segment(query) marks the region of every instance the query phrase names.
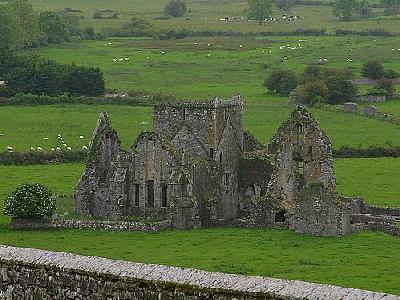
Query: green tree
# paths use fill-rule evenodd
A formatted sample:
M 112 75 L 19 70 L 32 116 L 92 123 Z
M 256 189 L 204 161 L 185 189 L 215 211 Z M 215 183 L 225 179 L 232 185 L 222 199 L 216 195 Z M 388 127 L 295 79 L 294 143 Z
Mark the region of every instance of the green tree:
M 15 17 L 8 6 L 4 4 L 0 4 L 0 51 L 3 52 L 15 48 L 18 42 L 19 34 L 18 26 Z
M 301 104 L 310 106 L 314 106 L 326 102 L 329 96 L 329 90 L 326 84 L 323 81 L 317 80 L 315 81 L 310 81 L 301 85 L 298 85 L 289 95 L 291 102 L 297 104 Z
M 93 96 L 97 96 L 104 95 L 105 91 L 105 85 L 103 77 L 103 74 L 99 68 L 87 67 L 81 66 L 71 65 L 65 79 L 65 87 L 70 94 L 76 95 Z
M 50 43 L 58 43 L 70 40 L 71 34 L 69 29 L 69 25 L 65 19 L 58 13 L 54 12 L 46 11 L 48 12 L 41 12 L 38 19 L 39 21 L 39 26 L 44 35 L 47 42 Z
M 355 0 L 336 0 L 333 5 L 333 12 L 335 16 L 344 21 L 349 21 L 355 18 L 360 12 L 360 4 Z
M 272 13 L 272 4 L 270 0 L 248 0 L 248 7 L 249 5 L 248 11 L 248 15 L 249 19 L 255 20 L 259 22 L 260 25 L 262 25 L 262 22 L 270 17 Z
M 355 85 L 351 83 L 348 79 L 342 76 L 338 75 L 334 75 L 326 78 L 324 81 L 327 86 L 329 90 L 329 96 L 327 102 L 330 104 L 337 104 L 344 103 L 350 101 L 354 97 L 355 97 L 357 93 L 357 89 Z
M 385 76 L 384 66 L 378 61 L 369 61 L 362 66 L 362 68 L 361 72 L 363 76 L 373 79 L 379 79 Z
M 38 22 L 38 16 L 36 12 L 31 4 L 25 0 L 14 0 L 9 4 L 12 11 L 15 16 L 20 31 L 22 42 L 22 47 L 35 47 L 43 43 L 43 38 Z
M 176 17 L 183 16 L 187 11 L 187 6 L 185 2 L 181 0 L 170 0 L 167 4 L 164 9 L 165 14 L 166 14 L 172 17 Z
M 294 89 L 295 89 L 298 83 L 297 77 L 296 75 L 293 71 L 289 70 L 274 70 L 271 74 L 265 81 L 264 86 L 270 91 L 272 91 L 284 96 L 287 96 Z
M 375 88 L 380 90 L 384 91 L 384 94 L 388 96 L 394 96 L 396 92 L 396 89 L 393 83 L 390 79 L 384 78 L 380 78 L 376 84 Z

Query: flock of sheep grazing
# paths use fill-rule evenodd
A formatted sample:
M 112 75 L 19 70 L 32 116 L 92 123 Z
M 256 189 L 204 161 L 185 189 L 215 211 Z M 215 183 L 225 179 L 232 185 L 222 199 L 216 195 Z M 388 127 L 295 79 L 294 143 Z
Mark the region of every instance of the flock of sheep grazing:
M 297 15 L 290 15 L 290 16 L 283 14 L 280 18 L 272 17 L 264 19 L 264 21 L 286 22 L 288 22 L 301 19 L 301 17 Z M 224 17 L 220 17 L 219 19 L 220 21 L 229 22 L 244 22 L 242 21 L 251 22 L 257 22 L 259 21 L 252 20 L 241 16 L 239 17 L 232 17 L 226 16 Z M 208 20 L 208 18 L 205 19 Z
M 61 151 L 64 149 L 70 151 L 72 151 L 72 149 L 64 140 L 64 139 L 61 134 L 58 134 L 57 138 L 60 143 L 62 144 L 63 148 L 61 147 L 51 147 L 50 150 L 53 151 Z M 43 148 L 40 146 L 36 147 L 30 147 L 30 150 L 33 151 L 43 151 Z M 14 150 L 12 146 L 7 146 L 6 149 L 7 152 L 12 153 Z M 86 145 L 83 145 L 82 148 L 83 150 L 87 150 L 88 149 Z M 85 136 L 81 135 L 80 134 L 79 139 L 83 139 L 84 137 Z M 50 139 L 47 137 L 42 138 L 46 141 L 47 141 Z M 4 136 L 4 134 L 1 134 L 1 136 Z

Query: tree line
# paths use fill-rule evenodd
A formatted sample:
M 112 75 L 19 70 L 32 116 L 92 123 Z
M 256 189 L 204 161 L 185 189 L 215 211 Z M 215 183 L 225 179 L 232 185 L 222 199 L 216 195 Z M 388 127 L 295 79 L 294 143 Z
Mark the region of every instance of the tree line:
M 350 69 L 341 70 L 327 69 L 316 66 L 308 66 L 301 75 L 297 75 L 293 70 L 278 69 L 274 70 L 264 82 L 264 86 L 271 92 L 284 96 L 289 96 L 292 103 L 314 106 L 322 103 L 335 104 L 341 104 L 352 100 L 357 94 L 357 86 L 351 82 L 353 75 Z M 368 78 L 375 80 L 374 86 L 368 90 L 368 95 L 380 95 L 393 96 L 395 93 L 395 88 L 391 80 L 398 78 L 400 74 L 392 70 L 385 70 L 382 64 L 377 61 L 371 61 L 364 64 L 362 68 L 362 75 Z
M 71 40 L 73 25 L 59 13 L 47 11 L 38 13 L 29 2 L 25 0 L 14 0 L 9 2 L 0 2 L 0 50 L 21 49 L 36 47 L 50 43 L 58 43 Z
M 29 94 L 55 96 L 63 95 L 63 94 L 75 96 L 96 96 L 103 95 L 105 91 L 105 85 L 102 72 L 99 68 L 80 66 L 73 64 L 61 64 L 54 61 L 43 58 L 37 55 L 26 56 L 17 54 L 12 52 L 0 52 L 0 77 L 7 83 L 0 86 L 0 96 L 7 97 L 13 96 L 20 93 L 25 94 Z

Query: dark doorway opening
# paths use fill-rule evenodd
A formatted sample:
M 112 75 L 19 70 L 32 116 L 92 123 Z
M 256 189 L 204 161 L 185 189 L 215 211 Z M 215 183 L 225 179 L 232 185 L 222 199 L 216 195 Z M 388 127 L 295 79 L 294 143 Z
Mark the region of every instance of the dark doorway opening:
M 287 213 L 283 210 L 278 211 L 275 215 L 275 222 L 285 222 L 285 213 Z

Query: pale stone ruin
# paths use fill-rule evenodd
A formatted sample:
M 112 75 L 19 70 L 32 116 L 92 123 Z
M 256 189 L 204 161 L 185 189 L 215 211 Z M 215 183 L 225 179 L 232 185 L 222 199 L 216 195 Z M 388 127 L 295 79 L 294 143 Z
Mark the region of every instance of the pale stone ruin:
M 375 106 L 364 106 L 364 115 L 368 116 L 372 116 L 374 117 L 379 116 L 379 108 Z
M 357 103 L 351 102 L 347 102 L 343 104 L 342 108 L 343 112 L 350 113 L 356 113 L 358 112 Z
M 394 228 L 396 215 L 400 215 L 400 210 L 386 211 L 371 219 L 374 210 L 361 199 L 350 199 L 341 197 L 337 194 L 331 142 L 308 111 L 302 107 L 297 107 L 286 122 L 280 126 L 270 144 L 266 146 L 256 141 L 250 133 L 243 131 L 243 98 L 239 95 L 224 101 L 216 98 L 210 101 L 196 102 L 162 102 L 155 105 L 153 117 L 153 132 L 142 132 L 127 152 L 121 149 L 120 141 L 106 113 L 100 115 L 89 146 L 86 168 L 76 187 L 76 209 L 78 213 L 111 220 L 120 220 L 129 215 L 154 221 L 169 220 L 174 228 L 185 229 L 213 226 L 227 226 L 273 228 L 289 228 L 299 232 L 325 236 L 339 236 L 369 228 L 369 223 L 374 222 L 374 229 Z

